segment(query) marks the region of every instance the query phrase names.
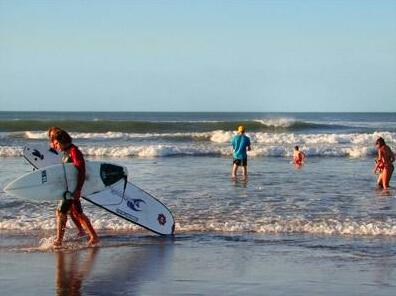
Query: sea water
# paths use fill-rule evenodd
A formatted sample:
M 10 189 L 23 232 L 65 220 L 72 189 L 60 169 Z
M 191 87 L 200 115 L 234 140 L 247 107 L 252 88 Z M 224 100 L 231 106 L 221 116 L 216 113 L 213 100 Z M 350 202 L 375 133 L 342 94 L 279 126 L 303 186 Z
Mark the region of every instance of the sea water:
M 375 154 L 374 142 L 378 136 L 383 136 L 390 147 L 396 148 L 396 113 L 370 114 L 363 113 L 283 114 L 251 113 L 70 113 L 34 112 L 0 112 L 0 187 L 32 169 L 20 155 L 25 144 L 47 143 L 47 127 L 59 126 L 70 131 L 76 145 L 80 147 L 87 159 L 111 161 L 126 165 L 130 173 L 129 180 L 156 196 L 172 210 L 176 218 L 176 232 L 230 232 L 336 234 L 345 235 L 396 236 L 395 194 L 392 190 L 387 193 L 375 190 L 376 177 L 372 173 Z M 40 230 L 54 229 L 55 225 L 52 218 L 55 205 L 49 202 L 38 203 L 15 199 L 0 192 L 0 229 L 9 231 Z M 238 124 L 244 124 L 252 143 L 252 150 L 249 154 L 249 177 L 248 181 L 230 179 L 232 156 L 230 141 Z M 86 204 L 96 228 L 111 230 L 134 230 L 138 228 L 92 205 Z M 307 156 L 306 164 L 300 169 L 296 169 L 290 164 L 294 145 L 298 145 Z
M 383 281 L 389 286 L 394 276 L 389 276 L 396 265 L 396 190 L 385 192 L 375 189 L 376 177 L 372 172 L 375 155 L 374 142 L 380 135 L 396 152 L 396 113 L 298 113 L 294 114 L 246 113 L 104 113 L 0 112 L 0 187 L 32 169 L 21 156 L 23 145 L 47 142 L 46 128 L 56 125 L 69 131 L 87 159 L 117 162 L 128 167 L 130 181 L 154 195 L 171 209 L 176 221 L 176 240 L 203 245 L 232 244 L 238 251 L 248 246 L 272 246 L 276 249 L 323 250 L 341 262 L 346 258 L 370 265 L 373 257 L 387 263 L 387 278 Z M 34 202 L 17 199 L 0 192 L 0 248 L 6 250 L 44 245 L 55 229 L 55 202 Z M 147 233 L 138 227 L 88 203 L 83 201 L 85 211 L 100 234 L 106 233 L 122 242 L 131 234 Z M 231 180 L 232 151 L 230 141 L 238 124 L 245 125 L 252 144 L 252 151 L 248 153 L 249 180 Z M 305 165 L 298 170 L 290 163 L 294 145 L 298 145 L 307 156 Z

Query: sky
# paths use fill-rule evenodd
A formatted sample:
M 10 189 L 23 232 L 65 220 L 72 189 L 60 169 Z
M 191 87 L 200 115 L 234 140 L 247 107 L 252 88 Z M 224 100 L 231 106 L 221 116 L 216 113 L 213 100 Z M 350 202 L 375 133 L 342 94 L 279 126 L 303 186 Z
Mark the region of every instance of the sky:
M 396 112 L 396 1 L 385 0 L 275 1 L 232 0 L 168 1 L 88 1 L 0 0 L 0 111 L 149 111 L 278 112 Z

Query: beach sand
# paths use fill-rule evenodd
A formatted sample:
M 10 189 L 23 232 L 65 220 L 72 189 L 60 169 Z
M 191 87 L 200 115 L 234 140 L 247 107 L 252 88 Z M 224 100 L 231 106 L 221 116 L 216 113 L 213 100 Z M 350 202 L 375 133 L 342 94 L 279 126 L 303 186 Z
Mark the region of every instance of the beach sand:
M 4 232 L 1 236 L 0 265 L 0 283 L 2 295 L 177 295 L 394 295 L 396 275 L 395 271 L 396 261 L 392 254 L 368 254 L 358 249 L 351 251 L 357 243 L 354 238 L 349 239 L 333 237 L 322 238 L 318 246 L 316 238 L 300 235 L 264 235 L 242 234 L 238 235 L 202 234 L 181 234 L 172 239 L 142 234 L 134 234 L 114 235 L 101 233 L 101 248 L 85 248 L 85 242 L 76 242 L 66 243 L 67 249 L 55 251 L 37 242 L 37 236 L 15 235 L 7 236 Z M 387 244 L 390 252 L 394 251 L 394 240 L 376 240 L 368 239 L 365 243 L 378 244 L 383 248 Z

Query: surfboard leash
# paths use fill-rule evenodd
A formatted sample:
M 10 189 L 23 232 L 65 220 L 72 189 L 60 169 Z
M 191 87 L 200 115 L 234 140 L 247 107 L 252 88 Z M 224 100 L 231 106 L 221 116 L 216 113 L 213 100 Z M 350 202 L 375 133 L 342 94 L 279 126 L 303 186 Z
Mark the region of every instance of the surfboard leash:
M 66 187 L 66 190 L 63 195 L 64 200 L 69 200 L 73 198 L 72 194 L 69 190 L 69 188 L 67 176 L 66 172 L 65 163 L 62 163 L 62 164 L 64 175 Z
M 125 200 L 124 195 L 125 195 L 128 179 L 128 177 L 125 173 L 123 178 L 124 180 L 124 185 L 123 189 L 122 198 L 123 199 Z

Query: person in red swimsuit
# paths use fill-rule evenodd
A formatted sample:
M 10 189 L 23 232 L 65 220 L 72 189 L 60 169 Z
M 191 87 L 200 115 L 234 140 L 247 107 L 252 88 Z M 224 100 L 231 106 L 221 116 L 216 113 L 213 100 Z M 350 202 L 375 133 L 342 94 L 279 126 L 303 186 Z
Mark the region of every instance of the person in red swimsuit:
M 85 236 L 85 233 L 83 228 L 79 220 L 77 219 L 78 213 L 74 212 L 73 207 L 70 212 L 70 216 L 73 222 L 77 228 L 78 229 L 78 233 L 77 235 L 78 237 L 82 237 Z M 56 150 L 54 142 L 56 133 L 61 130 L 60 128 L 56 127 L 50 127 L 48 130 L 49 145 L 51 149 L 55 149 Z
M 301 150 L 300 152 L 299 146 L 295 146 L 294 148 L 293 157 L 293 163 L 294 163 L 296 167 L 301 167 L 303 165 L 305 157 L 305 155 Z
M 67 214 L 75 213 L 77 219 L 81 224 L 89 236 L 89 246 L 93 246 L 99 242 L 98 237 L 89 219 L 83 212 L 80 200 L 81 192 L 85 179 L 85 161 L 83 155 L 79 149 L 72 143 L 72 139 L 68 133 L 62 130 L 55 132 L 54 141 L 54 145 L 56 149 L 64 152 L 65 157 L 69 158 L 76 168 L 78 172 L 77 185 L 75 189 L 71 194 L 71 198 L 67 198 L 66 195 L 64 200 L 61 200 L 56 211 L 57 223 L 57 236 L 54 242 L 54 247 L 60 247 L 62 243 L 67 221 Z
M 394 169 L 393 161 L 394 162 L 396 157 L 388 145 L 386 145 L 384 139 L 381 137 L 377 139 L 375 144 L 378 151 L 378 155 L 374 169 L 374 173 L 378 172 L 380 173 L 378 179 L 377 183 L 379 187 L 381 187 L 385 190 L 389 189 L 389 185 Z

